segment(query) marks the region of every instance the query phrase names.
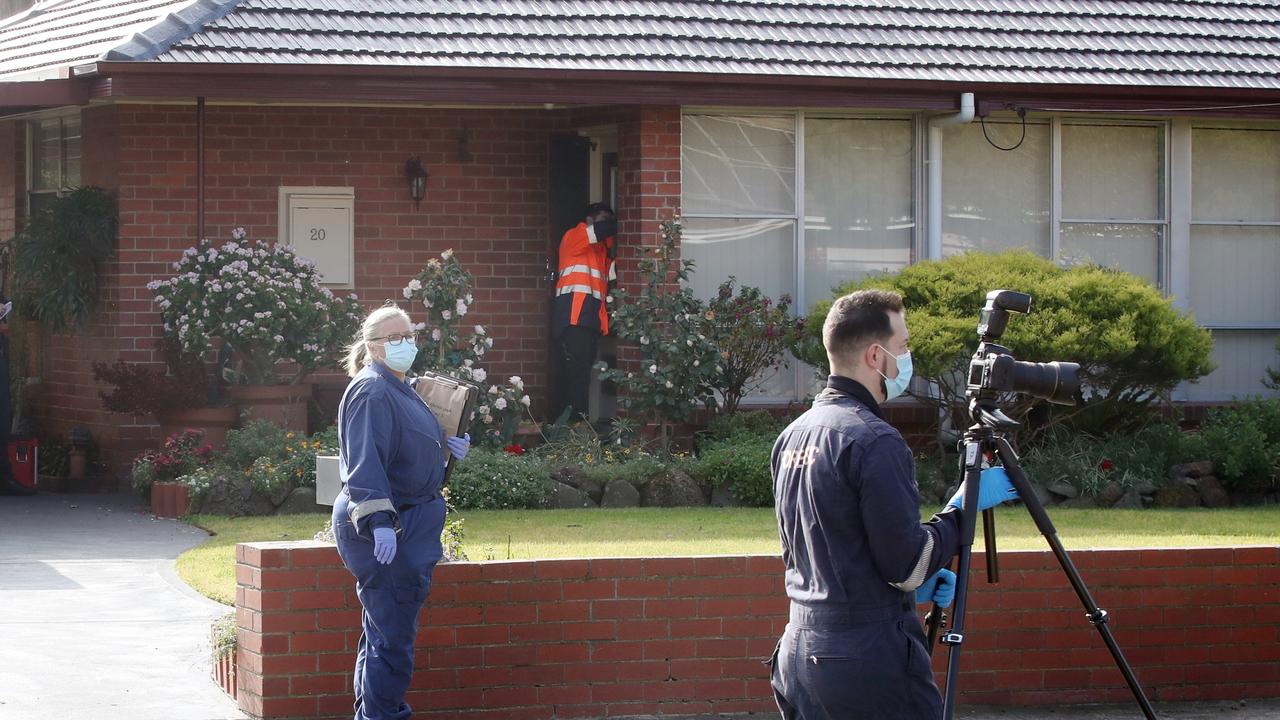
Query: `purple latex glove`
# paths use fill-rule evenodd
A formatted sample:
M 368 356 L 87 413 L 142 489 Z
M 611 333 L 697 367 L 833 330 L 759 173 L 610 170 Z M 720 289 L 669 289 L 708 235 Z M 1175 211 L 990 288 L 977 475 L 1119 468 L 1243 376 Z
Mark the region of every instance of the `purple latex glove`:
M 395 556 L 397 549 L 397 540 L 395 530 L 390 527 L 379 527 L 373 529 L 374 545 L 374 557 L 380 563 L 386 565 L 391 563 Z
M 469 451 L 471 443 L 469 433 L 465 433 L 463 437 L 453 437 L 447 438 L 446 444 L 451 454 L 460 460 L 464 459 Z

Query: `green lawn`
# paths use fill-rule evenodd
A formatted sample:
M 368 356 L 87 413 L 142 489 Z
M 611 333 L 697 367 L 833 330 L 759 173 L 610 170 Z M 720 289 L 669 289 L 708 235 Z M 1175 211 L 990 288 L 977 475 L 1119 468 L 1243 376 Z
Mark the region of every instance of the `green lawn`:
M 463 511 L 466 554 L 473 560 L 582 557 L 657 556 L 778 553 L 779 547 L 772 509 L 728 509 L 682 508 L 674 509 L 521 511 Z M 1133 510 L 1051 509 L 1049 514 L 1066 549 L 1161 547 L 1192 547 L 1280 544 L 1280 507 L 1217 510 Z M 309 539 L 328 522 L 324 515 L 302 515 L 259 518 L 229 518 L 197 514 L 190 521 L 216 534 L 208 542 L 181 555 L 177 563 L 180 576 L 204 595 L 228 604 L 234 603 L 234 546 L 238 542 Z M 995 515 L 999 550 L 1047 549 L 1028 513 L 1020 508 L 1001 508 Z M 982 543 L 980 527 L 976 547 Z

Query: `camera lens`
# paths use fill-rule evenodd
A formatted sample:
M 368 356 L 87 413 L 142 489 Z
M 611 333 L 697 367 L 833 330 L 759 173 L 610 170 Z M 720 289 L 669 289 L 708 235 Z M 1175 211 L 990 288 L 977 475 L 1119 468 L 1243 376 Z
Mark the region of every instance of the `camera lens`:
M 1078 363 L 1053 361 L 1055 362 L 1040 363 L 1016 361 L 1013 365 L 1011 389 L 1016 392 L 1022 392 L 1058 404 L 1073 405 L 1079 390 Z

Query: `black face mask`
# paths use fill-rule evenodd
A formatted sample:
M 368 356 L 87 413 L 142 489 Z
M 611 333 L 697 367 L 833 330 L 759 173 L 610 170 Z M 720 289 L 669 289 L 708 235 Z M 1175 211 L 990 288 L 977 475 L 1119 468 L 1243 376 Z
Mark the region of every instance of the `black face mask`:
M 617 222 L 616 218 L 606 217 L 592 223 L 596 237 L 600 240 L 616 235 L 617 231 Z

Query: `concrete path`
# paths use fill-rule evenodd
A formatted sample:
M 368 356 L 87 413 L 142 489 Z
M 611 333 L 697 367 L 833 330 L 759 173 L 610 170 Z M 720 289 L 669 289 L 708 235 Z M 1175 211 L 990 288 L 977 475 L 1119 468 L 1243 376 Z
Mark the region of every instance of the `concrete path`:
M 96 720 L 241 720 L 246 717 L 210 679 L 209 626 L 229 609 L 199 595 L 180 581 L 173 571 L 173 558 L 207 538 L 207 534 L 176 521 L 153 519 L 132 496 L 39 494 L 31 497 L 0 496 L 0 720 L 35 720 L 45 718 L 92 718 Z

